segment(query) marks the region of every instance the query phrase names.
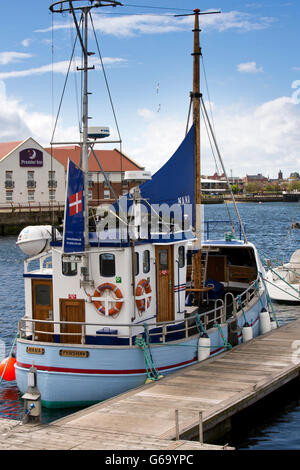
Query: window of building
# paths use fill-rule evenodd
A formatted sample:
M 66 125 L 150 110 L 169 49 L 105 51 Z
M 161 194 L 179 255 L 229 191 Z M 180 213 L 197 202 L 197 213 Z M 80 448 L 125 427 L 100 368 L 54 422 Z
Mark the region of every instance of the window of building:
M 34 201 L 35 191 L 31 190 L 33 191 L 29 190 L 28 193 L 28 201 L 30 202 Z
M 55 200 L 55 196 L 56 194 L 55 190 L 49 190 L 49 200 L 52 201 L 50 200 Z
M 6 191 L 6 201 L 8 202 L 12 202 L 13 200 L 13 192 L 11 191 Z
M 108 189 L 104 189 L 104 199 L 110 199 L 110 190 Z
M 30 181 L 34 181 L 34 171 L 28 171 L 27 174 L 27 180 Z
M 183 268 L 185 265 L 185 248 L 184 246 L 180 246 L 178 249 L 178 256 L 179 268 Z
M 64 262 L 63 260 L 62 265 L 62 274 L 66 276 L 75 276 L 77 273 L 77 263 L 73 262 Z
M 88 189 L 88 199 L 91 200 L 93 199 L 93 193 L 92 189 Z
M 5 177 L 6 181 L 12 181 L 13 177 L 13 171 L 6 171 L 5 173 Z
M 99 256 L 100 269 L 100 275 L 103 277 L 111 277 L 115 276 L 115 270 L 116 272 L 115 265 L 115 255 L 114 255 L 110 253 L 104 253 Z
M 145 250 L 143 253 L 143 273 L 148 273 L 150 270 L 150 252 L 149 250 Z
M 88 173 L 88 187 L 92 187 L 93 185 L 93 177 L 91 173 Z
M 48 172 L 49 177 L 49 181 L 54 181 L 55 179 L 55 171 L 52 170 Z
M 134 257 L 134 269 L 135 275 L 136 277 L 139 273 L 139 253 L 137 252 L 135 252 Z

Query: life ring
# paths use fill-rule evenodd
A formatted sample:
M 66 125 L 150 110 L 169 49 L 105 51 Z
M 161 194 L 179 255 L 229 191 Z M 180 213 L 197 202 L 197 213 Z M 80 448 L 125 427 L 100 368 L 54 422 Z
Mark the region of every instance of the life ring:
M 136 288 L 136 297 L 138 297 L 144 294 L 144 293 L 149 294 L 152 292 L 151 286 L 149 282 L 145 279 L 142 279 L 138 284 Z M 145 299 L 136 299 L 136 304 L 139 311 L 145 311 Z M 151 296 L 147 297 L 147 308 L 149 308 L 151 301 Z
M 95 289 L 93 297 L 98 297 L 102 296 L 102 295 L 105 290 L 109 290 L 113 292 L 117 299 L 123 299 L 123 296 L 121 291 L 118 287 L 113 284 L 109 283 L 104 283 L 100 285 Z M 114 315 L 117 313 L 119 313 L 123 305 L 123 302 L 116 302 L 114 307 L 110 308 L 108 312 L 108 316 Z M 94 304 L 97 310 L 101 313 L 105 315 L 105 308 L 100 300 L 94 300 Z

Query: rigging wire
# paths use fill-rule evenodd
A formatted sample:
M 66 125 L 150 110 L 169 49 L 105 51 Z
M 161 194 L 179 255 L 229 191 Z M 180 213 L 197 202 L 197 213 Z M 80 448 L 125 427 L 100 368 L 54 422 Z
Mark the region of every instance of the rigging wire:
M 81 116 L 78 96 L 78 92 L 77 75 L 75 72 L 74 74 L 74 80 L 75 96 L 77 113 L 78 125 L 80 135 L 81 133 L 81 120 L 80 116 Z M 71 44 L 74 43 L 74 38 L 72 24 L 70 18 L 70 34 Z M 74 61 L 74 72 L 76 71 L 76 65 Z
M 201 104 L 203 108 L 204 112 L 205 118 L 208 124 L 216 150 L 218 156 L 222 167 L 223 172 L 227 182 L 228 187 L 234 206 L 240 225 L 243 235 L 245 243 L 247 243 L 247 239 L 244 226 L 242 222 L 238 208 L 228 179 L 226 172 L 220 152 L 217 144 L 215 135 L 214 135 L 213 131 L 205 105 L 202 96 L 201 98 Z
M 163 10 L 167 10 L 182 11 L 190 12 L 191 10 L 192 9 L 175 8 L 169 7 L 164 7 L 145 5 L 140 5 L 124 4 L 123 2 L 123 6 L 127 7 L 140 8 L 146 8 Z
M 62 94 L 59 105 L 55 122 L 52 134 L 51 140 L 51 144 L 52 144 L 58 121 L 59 115 L 60 113 L 66 87 L 69 75 L 72 62 L 73 61 L 74 53 L 78 37 L 78 35 L 76 35 L 76 36 L 73 47 L 70 60 L 69 63 L 67 72 L 64 84 Z M 83 16 L 81 16 L 80 23 L 82 20 Z
M 210 95 L 209 91 L 208 84 L 207 76 L 204 61 L 203 56 L 201 53 L 201 58 L 203 73 L 205 82 L 209 105 L 211 118 L 212 125 L 214 132 L 215 136 L 216 135 L 215 126 L 214 122 L 212 109 Z
M 89 14 L 94 34 L 98 52 L 99 58 L 100 60 L 106 86 L 113 114 L 119 138 L 120 144 L 120 153 L 121 151 L 121 147 L 122 141 L 119 128 L 118 122 L 117 120 L 114 106 L 110 89 L 103 61 L 100 49 L 99 44 L 95 30 L 93 21 L 91 13 Z

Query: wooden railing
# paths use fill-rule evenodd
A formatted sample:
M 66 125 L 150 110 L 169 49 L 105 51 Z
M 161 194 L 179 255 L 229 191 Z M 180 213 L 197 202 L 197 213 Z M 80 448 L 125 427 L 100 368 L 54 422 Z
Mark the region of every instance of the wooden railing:
M 181 319 L 166 322 L 154 323 L 147 323 L 147 334 L 151 344 L 151 338 L 153 343 L 164 344 L 171 340 L 172 336 L 177 335 L 179 339 L 186 339 L 194 335 L 199 333 L 199 319 L 206 330 L 216 324 L 220 324 L 225 323 L 227 318 L 238 315 L 241 308 L 245 309 L 249 303 L 258 293 L 254 283 L 239 296 L 235 298 L 230 294 L 225 294 L 225 300 L 217 299 L 213 308 L 200 314 L 195 313 L 188 315 Z M 79 342 L 73 344 L 87 344 L 87 340 L 86 329 L 91 327 L 107 329 L 107 333 L 105 331 L 99 333 L 89 334 L 89 338 L 107 337 L 108 332 L 110 338 L 126 339 L 130 347 L 134 347 L 134 341 L 136 336 L 143 334 L 143 325 L 139 324 L 107 323 L 92 323 L 28 319 L 30 318 L 24 317 L 19 322 L 19 337 L 23 339 L 29 339 L 34 342 L 37 336 L 46 335 L 52 335 L 52 342 L 54 342 L 54 336 L 59 336 L 60 340 L 60 344 L 64 344 L 63 340 L 64 336 L 80 338 Z M 72 332 L 66 331 L 70 325 L 74 325 L 78 328 L 78 332 Z M 127 333 L 123 334 L 119 333 L 118 328 L 127 329 Z M 231 298 L 230 309 L 230 313 L 226 312 L 229 304 L 229 297 Z M 45 323 L 46 329 L 37 329 L 37 323 L 39 328 Z M 54 331 L 55 325 L 59 325 L 59 331 Z M 44 342 L 39 339 L 38 342 Z

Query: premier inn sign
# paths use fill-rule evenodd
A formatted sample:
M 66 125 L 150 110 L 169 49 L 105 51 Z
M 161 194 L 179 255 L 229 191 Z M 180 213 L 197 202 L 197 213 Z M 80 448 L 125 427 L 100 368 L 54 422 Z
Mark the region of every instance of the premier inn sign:
M 42 167 L 43 165 L 43 152 L 37 149 L 32 148 L 28 148 L 28 149 L 21 150 L 19 154 L 20 160 L 20 167 Z

